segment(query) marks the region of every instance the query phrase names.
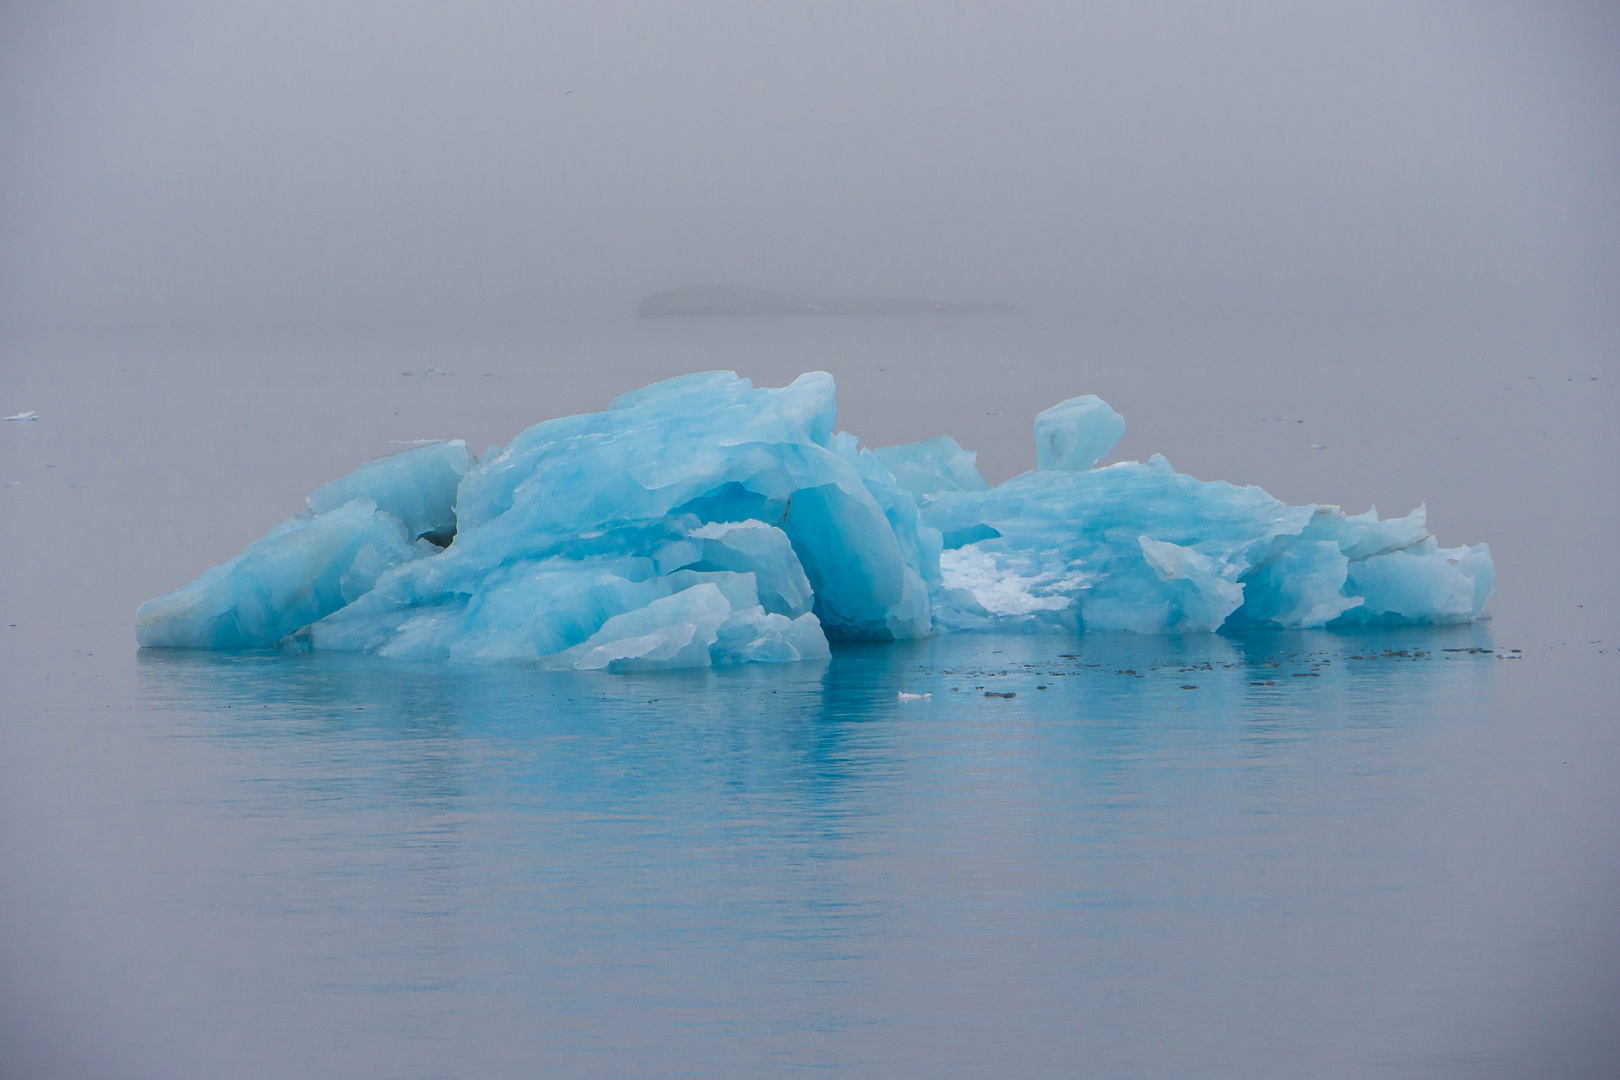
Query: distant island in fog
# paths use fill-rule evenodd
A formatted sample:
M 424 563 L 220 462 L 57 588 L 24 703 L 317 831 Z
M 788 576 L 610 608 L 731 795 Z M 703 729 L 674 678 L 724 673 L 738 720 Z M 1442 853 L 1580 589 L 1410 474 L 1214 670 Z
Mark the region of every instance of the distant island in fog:
M 641 318 L 804 316 L 1011 312 L 1019 310 L 1012 305 L 997 303 L 957 303 L 892 297 L 796 295 L 740 286 L 694 286 L 660 292 L 644 298 L 639 305 L 638 314 Z

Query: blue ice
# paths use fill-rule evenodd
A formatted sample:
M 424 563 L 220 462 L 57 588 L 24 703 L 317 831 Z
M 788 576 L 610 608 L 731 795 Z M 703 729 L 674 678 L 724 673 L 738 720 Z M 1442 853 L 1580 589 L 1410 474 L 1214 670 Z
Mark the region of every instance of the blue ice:
M 1443 549 L 1428 533 L 1424 508 L 1390 521 L 1329 506 L 1287 506 L 1258 489 L 1178 475 L 1162 457 L 1098 467 L 1124 432 L 1124 420 L 1094 395 L 1063 401 L 1035 419 L 1038 468 L 991 489 L 977 471 L 975 456 L 947 436 L 873 451 L 836 427 L 833 377 L 814 371 L 781 388 L 760 388 L 728 371 L 669 379 L 618 398 L 603 412 L 542 422 L 474 462 L 461 442 L 433 444 L 370 463 L 310 495 L 308 511 L 286 521 L 234 559 L 139 610 L 136 635 L 144 647 L 346 649 L 408 659 L 524 663 L 583 670 L 633 671 L 826 658 L 829 637 L 894 640 L 952 631 L 1189 633 L 1224 629 L 1462 622 L 1481 617 L 1495 581 L 1487 545 Z

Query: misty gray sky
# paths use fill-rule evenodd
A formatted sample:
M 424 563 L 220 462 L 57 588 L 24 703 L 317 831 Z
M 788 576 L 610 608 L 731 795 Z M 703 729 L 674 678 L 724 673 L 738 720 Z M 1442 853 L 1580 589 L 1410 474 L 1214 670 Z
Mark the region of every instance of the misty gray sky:
M 1588 349 L 1615 339 L 1620 277 L 1620 20 L 1606 4 L 798 4 L 568 4 L 208 3 L 5 4 L 0 10 L 0 323 L 316 323 L 490 325 L 631 311 L 641 294 L 690 283 L 736 283 L 791 290 L 999 300 L 1115 326 L 1291 326 L 1332 335 L 1371 325 L 1436 333 L 1549 337 Z

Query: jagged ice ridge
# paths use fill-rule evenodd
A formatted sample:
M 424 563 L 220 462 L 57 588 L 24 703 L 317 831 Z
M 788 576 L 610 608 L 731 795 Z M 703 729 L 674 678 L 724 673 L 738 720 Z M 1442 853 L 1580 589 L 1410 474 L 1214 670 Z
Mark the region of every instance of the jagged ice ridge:
M 1163 457 L 1096 468 L 1124 433 L 1124 420 L 1094 395 L 1070 399 L 1035 419 L 1038 468 L 990 489 L 967 452 L 948 436 L 871 451 L 835 427 L 833 377 L 814 371 L 779 389 L 760 388 L 728 371 L 678 377 L 623 395 L 604 412 L 545 421 L 474 461 L 461 441 L 427 445 L 374 461 L 311 494 L 307 511 L 280 524 L 235 558 L 138 610 L 137 637 L 142 646 L 239 650 L 271 647 L 361 651 L 394 657 L 627 671 L 826 658 L 829 637 L 901 639 L 962 630 L 1177 633 L 1248 627 L 1336 627 L 1362 623 L 1452 623 L 1480 618 L 1493 588 L 1494 568 L 1487 545 L 1444 549 L 1428 534 L 1423 507 L 1400 519 L 1345 515 L 1335 506 L 1288 506 L 1260 489 L 1178 475 Z

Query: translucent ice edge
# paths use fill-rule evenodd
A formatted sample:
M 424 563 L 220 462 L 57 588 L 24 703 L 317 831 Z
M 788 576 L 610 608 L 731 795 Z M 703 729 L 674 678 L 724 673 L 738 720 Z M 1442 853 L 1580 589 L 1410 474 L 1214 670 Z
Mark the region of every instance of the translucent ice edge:
M 1334 506 L 1288 506 L 1261 490 L 1178 475 L 1161 456 L 1097 468 L 1124 432 L 1124 419 L 1092 395 L 1064 401 L 1035 419 L 1038 468 L 990 489 L 975 467 L 975 455 L 947 437 L 871 451 L 835 428 L 833 377 L 812 371 L 782 389 L 758 388 L 730 371 L 674 378 L 621 396 L 605 412 L 543 421 L 475 461 L 461 442 L 434 443 L 374 461 L 311 494 L 307 511 L 283 522 L 240 555 L 137 612 L 140 645 L 230 650 L 272 647 L 363 651 L 391 657 L 630 671 L 826 658 L 830 637 L 897 639 L 954 631 L 1187 633 L 1232 628 L 1454 623 L 1480 618 L 1493 589 L 1494 569 L 1488 546 L 1441 548 L 1427 531 L 1424 507 L 1398 519 L 1346 515 Z

